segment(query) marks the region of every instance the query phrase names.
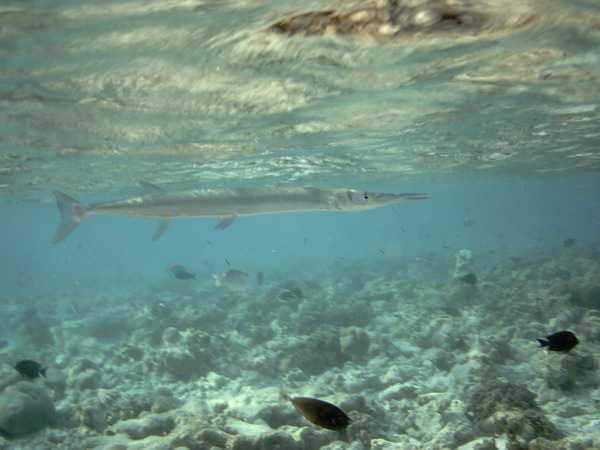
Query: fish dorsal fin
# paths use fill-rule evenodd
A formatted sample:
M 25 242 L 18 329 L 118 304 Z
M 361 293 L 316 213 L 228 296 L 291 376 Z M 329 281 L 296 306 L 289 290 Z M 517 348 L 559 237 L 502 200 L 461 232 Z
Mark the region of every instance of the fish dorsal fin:
M 235 215 L 233 215 L 222 218 L 214 228 L 215 229 L 225 229 L 230 226 L 233 221 L 234 221 L 236 217 Z
M 160 187 L 154 184 L 143 181 L 139 182 L 141 186 L 147 194 L 153 194 L 164 193 L 168 191 L 166 191 Z
M 168 219 L 164 219 L 159 221 L 155 230 L 152 236 L 152 241 L 156 241 L 160 238 L 167 228 L 169 224 L 170 220 Z

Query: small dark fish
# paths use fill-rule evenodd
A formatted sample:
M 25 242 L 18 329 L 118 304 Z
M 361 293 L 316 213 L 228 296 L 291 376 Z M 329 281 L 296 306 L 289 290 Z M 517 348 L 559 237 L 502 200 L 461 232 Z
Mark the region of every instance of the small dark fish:
M 190 273 L 185 270 L 178 270 L 174 272 L 175 278 L 176 278 L 180 280 L 184 280 L 195 279 L 196 275 Z
M 308 241 L 308 237 L 305 237 L 303 241 L 303 244 L 305 247 Z
M 34 379 L 39 377 L 41 373 L 46 378 L 46 368 L 42 368 L 41 364 L 38 363 L 32 360 L 21 360 L 13 367 L 25 378 Z
M 466 284 L 474 285 L 476 284 L 478 280 L 476 275 L 473 273 L 469 273 L 461 277 L 459 277 L 459 280 Z
M 540 347 L 545 347 L 547 346 L 550 351 L 568 352 L 574 348 L 579 342 L 576 336 L 572 332 L 568 331 L 561 331 L 546 337 L 546 340 L 542 339 L 537 339 L 540 344 Z
M 336 431 L 345 429 L 350 424 L 351 420 L 340 408 L 330 403 L 317 399 L 305 397 L 297 397 L 293 398 L 286 393 L 282 394 L 284 399 L 290 401 L 295 408 L 309 421 L 316 425 L 327 429 Z
M 177 279 L 181 280 L 185 280 L 194 279 L 196 274 L 192 274 L 187 271 L 183 265 L 174 265 L 176 266 L 169 267 L 168 270 L 172 272 Z
M 576 242 L 577 241 L 573 238 L 568 238 L 563 242 L 563 246 L 567 248 L 569 248 L 573 246 Z
M 231 266 L 231 263 L 227 260 L 229 259 L 225 259 L 225 263 L 226 262 L 228 266 Z
M 257 285 L 260 286 L 263 284 L 264 278 L 264 274 L 262 272 L 258 272 L 257 277 Z
M 378 250 L 382 255 L 386 255 L 386 254 L 382 249 L 378 249 Z

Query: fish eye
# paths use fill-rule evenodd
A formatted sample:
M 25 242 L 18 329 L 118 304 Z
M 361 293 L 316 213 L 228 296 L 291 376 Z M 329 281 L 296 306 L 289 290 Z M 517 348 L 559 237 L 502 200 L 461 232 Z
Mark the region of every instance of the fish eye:
M 369 198 L 368 194 L 364 194 L 364 200 L 368 200 Z

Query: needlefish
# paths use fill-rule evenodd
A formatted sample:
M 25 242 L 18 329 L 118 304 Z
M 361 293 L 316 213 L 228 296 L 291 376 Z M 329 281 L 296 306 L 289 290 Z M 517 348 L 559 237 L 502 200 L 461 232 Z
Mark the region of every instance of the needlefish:
M 226 229 L 236 217 L 280 213 L 318 211 L 360 211 L 372 209 L 399 202 L 428 199 L 427 194 L 419 193 L 392 194 L 340 189 L 296 188 L 247 188 L 190 190 L 175 192 L 168 192 L 152 183 L 140 182 L 147 194 L 122 200 L 90 204 L 83 204 L 59 191 L 54 191 L 61 216 L 60 226 L 53 239 L 54 245 L 67 237 L 82 220 L 89 215 L 98 214 L 158 218 L 160 222 L 152 237 L 155 242 L 165 231 L 171 219 L 178 218 L 213 217 L 221 218 L 214 229 Z

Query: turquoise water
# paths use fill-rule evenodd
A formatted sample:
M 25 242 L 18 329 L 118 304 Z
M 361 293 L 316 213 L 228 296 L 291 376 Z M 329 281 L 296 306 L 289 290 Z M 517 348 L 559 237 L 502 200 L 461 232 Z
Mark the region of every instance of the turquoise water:
M 350 20 L 352 33 L 334 27 L 290 36 L 269 31 L 270 26 L 303 13 L 334 9 L 341 24 L 358 11 L 373 11 L 373 4 L 324 5 L 320 2 L 97 2 L 7 2 L 0 6 L 0 194 L 1 198 L 0 395 L 0 448 L 218 448 L 345 449 L 378 448 L 501 448 L 596 448 L 600 445 L 598 355 L 600 348 L 598 124 L 598 4 L 565 2 L 460 3 L 442 7 L 417 1 L 403 9 L 413 22 L 390 36 L 381 23 Z M 358 212 L 308 212 L 239 217 L 225 230 L 214 230 L 218 218 L 174 219 L 158 242 L 151 241 L 155 220 L 97 215 L 85 219 L 62 243 L 51 244 L 60 220 L 52 190 L 60 190 L 86 204 L 142 196 L 139 180 L 154 183 L 169 191 L 231 187 L 306 187 L 360 189 L 376 192 L 426 192 L 431 199 Z M 307 421 L 290 404 L 278 405 L 280 384 L 285 383 L 292 396 L 316 397 L 339 405 L 353 421 L 345 432 L 327 431 Z M 436 10 L 466 10 L 485 18 L 472 28 L 454 23 L 420 27 L 414 24 Z M 36 389 L 32 395 L 52 408 L 42 418 L 30 409 L 10 423 L 11 402 L 23 383 Z M 536 340 L 564 329 L 575 333 L 581 343 L 568 354 L 539 349 Z M 12 367 L 21 359 L 33 359 L 48 368 L 46 377 L 25 381 Z M 234 268 L 249 275 L 242 291 L 214 286 L 214 277 Z M 180 264 L 196 278 L 180 281 L 169 268 Z M 510 383 L 499 389 L 524 400 L 492 399 L 498 383 Z M 469 271 L 478 277 L 474 286 L 459 281 Z

